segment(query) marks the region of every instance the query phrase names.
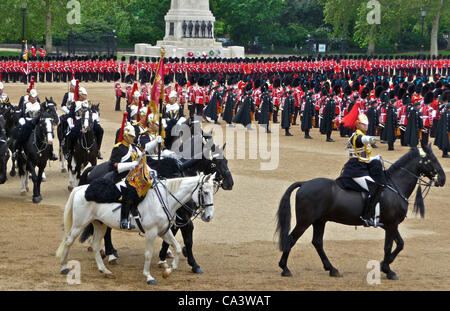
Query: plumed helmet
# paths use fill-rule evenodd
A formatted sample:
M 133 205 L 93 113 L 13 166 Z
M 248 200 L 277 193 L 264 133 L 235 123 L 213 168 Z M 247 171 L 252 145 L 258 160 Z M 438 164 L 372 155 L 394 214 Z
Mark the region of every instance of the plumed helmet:
M 127 124 L 124 129 L 124 136 L 129 136 L 134 137 L 136 136 L 135 129 L 132 125 L 131 123 L 127 123 Z
M 178 96 L 177 92 L 174 90 L 172 90 L 169 95 L 169 100 L 173 98 L 177 98 Z
M 368 125 L 369 123 L 368 117 L 363 113 L 360 113 L 358 117 L 357 123 L 358 121 L 358 123 Z
M 79 95 L 88 95 L 87 91 L 84 87 L 80 87 L 79 90 Z
M 37 98 L 38 94 L 39 93 L 35 90 L 37 89 L 31 89 L 30 93 L 30 97 Z
M 138 111 L 138 107 L 135 105 L 134 105 L 130 107 L 130 118 L 133 119 L 136 117 Z
M 148 108 L 146 107 L 142 107 L 139 111 L 140 120 L 144 120 L 147 114 Z

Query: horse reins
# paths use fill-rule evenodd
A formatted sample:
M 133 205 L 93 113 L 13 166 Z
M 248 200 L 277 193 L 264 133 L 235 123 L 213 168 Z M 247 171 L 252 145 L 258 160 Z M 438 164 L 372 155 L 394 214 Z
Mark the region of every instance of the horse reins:
M 181 202 L 170 192 L 165 184 L 161 182 L 161 179 L 157 179 L 157 181 L 154 185 L 161 184 L 165 189 L 168 194 L 178 203 L 184 208 L 193 213 L 193 219 L 195 219 L 198 215 L 202 213 L 204 209 L 208 207 L 213 206 L 213 204 L 204 204 L 203 185 L 205 176 L 203 176 L 201 181 L 199 182 L 191 193 L 191 196 L 199 187 L 198 197 L 199 205 L 200 205 L 198 209 L 194 210 L 189 207 Z M 188 222 L 180 226 L 173 220 L 177 217 L 176 213 L 172 216 L 166 205 L 158 188 L 159 187 L 154 187 L 155 191 L 169 222 L 168 228 L 164 231 L 163 235 L 175 224 L 179 227 L 184 227 Z M 196 213 L 197 210 L 201 210 L 200 211 Z
M 421 186 L 423 185 L 425 187 L 423 199 L 425 199 L 429 192 L 431 188 L 433 182 L 432 181 L 428 182 L 421 177 L 422 176 L 417 175 L 405 168 L 401 167 L 399 167 L 400 169 L 404 171 L 418 180 L 416 184 L 418 183 L 420 187 Z M 382 161 L 394 166 L 394 163 L 384 159 L 382 159 Z M 408 201 L 403 195 L 402 196 L 398 190 L 394 192 L 397 192 L 404 200 Z M 436 170 L 433 167 L 433 173 L 437 174 Z M 420 160 L 420 163 L 423 163 L 423 160 Z M 392 178 L 388 178 L 392 181 L 393 183 Z M 394 186 L 398 187 L 394 183 Z M 395 189 L 390 189 L 393 190 Z

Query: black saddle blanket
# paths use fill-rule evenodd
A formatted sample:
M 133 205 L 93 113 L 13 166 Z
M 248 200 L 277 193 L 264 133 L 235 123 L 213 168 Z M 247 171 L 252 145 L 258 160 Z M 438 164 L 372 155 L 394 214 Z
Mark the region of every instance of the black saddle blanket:
M 86 190 L 85 197 L 87 201 L 93 201 L 99 203 L 120 203 L 120 199 L 122 195 L 115 185 L 110 179 L 102 178 L 98 178 L 91 183 Z

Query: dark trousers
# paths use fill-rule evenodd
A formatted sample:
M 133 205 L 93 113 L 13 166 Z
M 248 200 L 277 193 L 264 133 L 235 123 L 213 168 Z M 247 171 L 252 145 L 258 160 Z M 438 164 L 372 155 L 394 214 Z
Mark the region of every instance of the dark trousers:
M 203 114 L 204 105 L 200 104 L 195 104 L 195 108 L 196 112 L 197 115 L 202 116 Z
M 422 131 L 422 137 L 421 144 L 422 148 L 426 148 L 424 147 L 428 146 L 429 142 L 430 130 L 432 130 L 428 127 L 426 127 L 426 132 Z

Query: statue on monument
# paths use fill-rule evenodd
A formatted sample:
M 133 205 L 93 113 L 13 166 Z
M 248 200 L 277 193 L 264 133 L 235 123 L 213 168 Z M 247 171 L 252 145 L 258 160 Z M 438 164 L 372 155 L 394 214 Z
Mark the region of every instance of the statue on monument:
M 208 29 L 208 36 L 209 38 L 213 38 L 212 31 L 213 25 L 212 27 L 212 23 L 210 20 L 207 27 Z
M 186 21 L 183 21 L 182 27 L 183 33 L 183 37 L 186 38 L 186 34 L 188 25 L 187 25 Z
M 192 34 L 194 26 L 192 21 L 189 21 L 188 30 L 189 28 L 189 38 L 192 38 L 193 37 Z
M 201 34 L 202 38 L 206 38 L 206 23 L 204 20 L 201 24 Z
M 199 36 L 200 29 L 200 25 L 199 21 L 196 21 L 195 26 L 195 37 L 198 38 Z

